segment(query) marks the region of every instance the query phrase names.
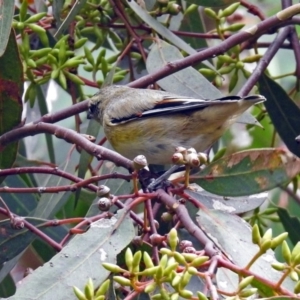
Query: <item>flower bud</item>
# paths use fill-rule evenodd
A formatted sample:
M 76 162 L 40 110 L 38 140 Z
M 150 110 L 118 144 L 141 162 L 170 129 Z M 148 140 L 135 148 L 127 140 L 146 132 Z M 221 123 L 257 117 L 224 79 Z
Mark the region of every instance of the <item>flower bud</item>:
M 184 257 L 181 253 L 177 252 L 174 252 L 174 257 L 177 262 L 183 265 L 186 265 L 186 261 Z
M 158 251 L 163 255 L 172 255 L 172 250 L 171 250 L 167 248 L 162 248 Z
M 134 254 L 132 264 L 132 268 L 133 272 L 137 272 L 139 271 L 140 263 L 142 256 L 142 252 L 140 251 L 138 251 Z
M 196 167 L 200 166 L 200 159 L 199 159 L 197 154 L 195 153 L 191 153 L 187 154 L 187 158 L 186 156 L 187 161 L 191 167 Z
M 189 148 L 188 150 L 187 148 L 187 154 L 196 153 L 198 152 L 193 148 Z
M 173 279 L 172 282 L 172 286 L 176 287 L 181 281 L 183 275 L 181 274 L 183 273 L 177 273 Z
M 243 278 L 239 284 L 238 286 L 240 291 L 241 290 L 242 290 L 246 288 L 252 281 L 254 277 L 255 276 L 249 276 L 244 278 Z
M 180 290 L 179 292 L 180 296 L 184 298 L 189 299 L 193 296 L 193 292 L 188 290 Z
M 185 253 L 196 253 L 196 249 L 193 247 L 187 247 L 182 251 Z
M 185 154 L 187 150 L 185 147 L 179 146 L 175 148 L 175 151 L 180 153 Z
M 182 241 L 181 240 L 179 244 L 179 248 L 182 252 L 186 247 L 190 247 L 194 245 L 193 244 L 191 241 L 187 240 L 183 240 Z
M 287 238 L 288 234 L 289 233 L 285 232 L 272 239 L 272 243 L 271 246 L 273 249 L 277 247 Z
M 298 281 L 299 279 L 299 277 L 296 271 L 292 270 L 289 275 L 292 280 L 294 281 Z
M 218 70 L 218 71 L 221 75 L 228 74 L 235 68 L 235 65 L 234 64 L 230 64 L 230 65 L 223 66 L 223 67 Z
M 154 265 L 152 259 L 148 253 L 149 252 L 144 251 L 143 254 L 143 260 L 145 264 L 146 268 L 150 268 L 154 267 Z
M 102 266 L 109 271 L 115 273 L 120 273 L 125 271 L 127 271 L 123 269 L 117 265 L 110 263 L 102 263 Z
M 177 293 L 173 293 L 171 296 L 170 300 L 178 300 L 179 298 L 179 294 Z
M 218 17 L 214 10 L 213 10 L 210 8 L 205 8 L 204 11 L 206 15 L 213 19 L 218 19 Z
M 271 248 L 271 242 L 272 244 L 271 240 L 267 240 L 263 242 L 262 242 L 260 246 L 261 251 L 264 253 L 269 249 Z
M 236 60 L 231 57 L 232 56 L 226 55 L 221 55 L 217 56 L 218 59 L 219 60 L 223 63 L 235 63 Z
M 255 55 L 254 55 L 247 57 L 242 60 L 244 63 L 251 63 L 259 61 L 262 56 L 261 54 L 257 54 Z
M 105 295 L 109 288 L 110 283 L 110 279 L 108 279 L 102 283 L 98 289 L 95 295 L 95 297 L 97 297 L 101 295 Z
M 192 261 L 191 266 L 196 267 L 198 267 L 205 263 L 205 262 L 209 260 L 209 257 L 207 256 L 201 256 L 199 257 L 198 257 Z
M 250 288 L 245 290 L 244 290 L 240 292 L 239 296 L 243 299 L 248 298 L 253 295 L 257 292 L 257 288 Z
M 155 275 L 157 281 L 159 281 L 163 276 L 163 266 L 159 265 L 159 266 Z
M 165 268 L 167 266 L 168 260 L 168 255 L 164 254 L 161 258 L 159 262 L 159 265 L 163 268 Z
M 286 267 L 286 265 L 282 263 L 272 263 L 271 265 L 273 269 L 277 270 L 278 271 L 283 271 Z
M 191 275 L 188 271 L 185 271 L 183 275 L 180 283 L 180 287 L 182 288 L 186 286 L 188 284 L 192 277 L 192 273 Z
M 175 15 L 179 14 L 182 9 L 180 5 L 179 5 L 173 1 L 171 1 L 168 3 L 167 10 L 170 15 Z
M 156 282 L 153 282 L 149 284 L 145 287 L 144 291 L 147 295 L 148 294 L 152 292 L 156 289 L 157 285 Z
M 198 270 L 194 267 L 188 267 L 187 272 L 191 275 L 197 275 L 198 274 Z
M 208 155 L 206 153 L 200 152 L 197 154 L 199 161 L 200 159 L 200 162 L 201 166 L 202 164 L 206 164 L 208 160 Z
M 98 207 L 100 211 L 108 211 L 112 205 L 112 203 L 111 199 L 110 199 L 106 197 L 103 197 L 99 199 L 97 203 Z
M 297 243 L 294 247 L 292 251 L 291 256 L 292 261 L 294 260 L 296 256 L 300 253 L 300 242 L 297 242 Z
M 131 286 L 131 281 L 128 279 L 122 276 L 115 276 L 113 277 L 114 281 L 115 281 L 121 285 L 124 286 Z
M 168 242 L 170 246 L 172 251 L 175 251 L 176 248 L 178 243 L 178 239 L 177 230 L 174 228 L 172 228 L 167 236 Z
M 87 299 L 84 293 L 79 289 L 75 286 L 73 288 L 73 292 L 74 292 L 77 298 L 77 299 L 82 300 L 87 300 Z
M 255 224 L 252 229 L 252 242 L 253 244 L 257 244 L 257 245 L 259 244 L 261 240 L 261 236 L 259 230 L 259 228 L 257 224 Z
M 239 0 L 238 2 L 232 4 L 223 10 L 219 16 L 220 17 L 227 17 L 231 15 L 236 11 L 240 4 Z
M 172 159 L 172 163 L 176 165 L 180 165 L 185 163 L 183 154 L 181 153 L 177 152 L 173 154 Z
M 137 273 L 137 275 L 142 276 L 151 276 L 155 275 L 158 271 L 159 266 L 155 266 L 150 268 L 145 269 L 142 271 Z
M 94 286 L 93 282 L 91 278 L 89 278 L 87 283 L 84 288 L 85 295 L 87 299 L 93 299 L 94 293 Z
M 98 197 L 109 197 L 110 192 L 110 188 L 108 186 L 104 185 L 100 185 L 97 190 L 97 192 L 96 192 Z
M 183 252 L 182 254 L 185 259 L 186 262 L 191 262 L 200 256 L 196 255 L 198 254 L 192 253 L 187 253 Z
M 172 217 L 173 217 L 171 213 L 167 212 L 163 212 L 165 213 L 162 213 L 161 217 L 162 221 L 166 222 L 170 222 L 172 221 Z
M 166 240 L 166 237 L 158 234 L 153 234 L 151 235 L 150 235 L 149 239 L 151 244 L 153 245 L 151 246 L 157 246 L 162 245 L 160 244 Z
M 294 289 L 294 293 L 299 294 L 300 292 L 300 281 L 298 281 L 295 286 Z
M 133 166 L 136 171 L 137 169 L 137 171 L 142 169 L 148 165 L 146 157 L 143 155 L 140 155 L 136 156 L 133 160 Z
M 291 263 L 291 258 L 292 258 L 290 249 L 287 242 L 285 241 L 283 241 L 282 246 L 282 255 L 285 261 L 288 265 Z
M 166 276 L 167 276 L 172 273 L 173 270 L 176 270 L 179 264 L 176 262 L 175 262 L 171 264 L 166 267 L 163 271 L 163 275 Z
M 130 271 L 132 270 L 133 262 L 133 254 L 130 248 L 128 247 L 125 252 L 125 262 L 128 269 Z
M 225 28 L 224 31 L 236 32 L 237 31 L 241 30 L 245 25 L 246 24 L 239 23 L 235 23 L 237 24 L 233 24 Z
M 203 293 L 198 291 L 197 294 L 198 300 L 208 300 L 208 299 Z

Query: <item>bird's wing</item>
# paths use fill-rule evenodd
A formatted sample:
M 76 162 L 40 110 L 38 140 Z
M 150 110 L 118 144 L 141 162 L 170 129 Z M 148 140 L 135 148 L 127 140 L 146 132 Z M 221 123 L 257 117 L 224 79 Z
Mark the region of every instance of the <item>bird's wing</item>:
M 166 96 L 160 101 L 155 103 L 155 105 L 150 109 L 145 110 L 133 115 L 124 118 L 118 119 L 111 119 L 112 123 L 116 124 L 119 123 L 123 123 L 137 119 L 149 117 L 160 116 L 169 114 L 173 113 L 177 113 L 186 112 L 192 110 L 198 110 L 210 106 L 236 102 L 243 100 L 252 102 L 253 104 L 265 101 L 264 97 L 260 95 L 253 95 L 245 97 L 233 96 L 228 96 L 216 99 L 211 100 L 207 100 L 190 98 L 182 98 L 170 96 Z

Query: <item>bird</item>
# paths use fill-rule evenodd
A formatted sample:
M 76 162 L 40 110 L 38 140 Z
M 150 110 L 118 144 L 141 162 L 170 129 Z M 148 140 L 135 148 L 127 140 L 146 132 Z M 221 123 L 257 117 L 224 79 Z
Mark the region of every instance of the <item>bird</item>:
M 240 115 L 253 105 L 267 100 L 263 95 L 251 95 L 243 97 L 235 96 L 228 96 L 210 100 L 185 97 L 161 90 L 139 89 L 118 85 L 110 85 L 102 88 L 89 99 L 87 119 L 94 119 L 102 125 L 107 139 L 116 151 L 127 158 L 132 159 L 139 155 L 144 155 L 149 164 L 163 165 L 170 164 L 174 153 L 177 147 L 193 148 L 200 152 L 207 150 L 215 142 L 220 138 L 230 125 L 234 123 Z

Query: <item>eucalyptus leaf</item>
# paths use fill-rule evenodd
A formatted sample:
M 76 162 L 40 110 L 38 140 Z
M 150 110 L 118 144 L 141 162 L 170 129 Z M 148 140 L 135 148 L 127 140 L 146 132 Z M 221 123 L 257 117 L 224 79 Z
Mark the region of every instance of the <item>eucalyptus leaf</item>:
M 191 184 L 188 189 L 185 190 L 185 193 L 189 195 L 198 201 L 206 207 L 212 209 L 224 211 L 235 214 L 239 214 L 251 211 L 263 204 L 268 198 L 268 193 L 266 192 L 261 193 L 248 196 L 236 197 L 224 197 L 217 195 L 211 193 L 206 191 L 197 185 L 195 184 Z
M 116 263 L 116 257 L 130 242 L 133 238 L 135 234 L 133 224 L 130 218 L 127 215 L 118 229 L 114 227 L 120 217 L 127 213 L 123 210 L 118 213 L 117 217 L 113 217 L 110 219 L 102 219 L 91 224 L 90 229 L 84 234 L 78 235 L 71 240 L 68 245 L 64 247 L 62 251 L 30 275 L 18 288 L 16 294 L 8 299 L 37 299 L 41 300 L 64 299 L 76 299 L 72 287 L 75 286 L 82 291 L 89 278 L 93 279 L 94 286 L 99 286 L 108 276 L 110 272 L 105 269 L 102 265 L 103 262 L 110 263 Z
M 251 195 L 275 188 L 279 185 L 284 185 L 293 179 L 300 171 L 300 159 L 295 156 L 287 150 L 267 148 L 268 149 L 255 149 L 238 152 L 220 159 L 210 164 L 204 169 L 194 176 L 196 183 L 200 185 L 203 189 L 212 193 L 224 196 L 238 196 Z
M 0 3 L 0 53 L 0 57 L 2 56 L 6 49 L 11 30 L 11 26 L 13 18 L 14 10 L 14 1 L 4 1 Z

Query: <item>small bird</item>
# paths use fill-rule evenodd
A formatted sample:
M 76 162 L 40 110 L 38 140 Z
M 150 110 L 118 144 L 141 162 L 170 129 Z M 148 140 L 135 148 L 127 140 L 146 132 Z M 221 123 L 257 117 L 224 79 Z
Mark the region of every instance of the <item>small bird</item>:
M 112 85 L 101 89 L 89 100 L 88 118 L 97 120 L 103 126 L 106 137 L 114 149 L 125 157 L 132 159 L 138 155 L 144 155 L 149 163 L 163 165 L 171 163 L 172 156 L 178 146 L 189 148 L 194 148 L 198 151 L 204 151 L 220 138 L 230 125 L 234 123 L 240 115 L 253 105 L 265 101 L 265 97 L 258 95 L 251 95 L 242 98 L 238 96 L 229 96 L 213 100 L 197 99 L 181 96 L 160 90 L 136 89 L 125 86 Z

